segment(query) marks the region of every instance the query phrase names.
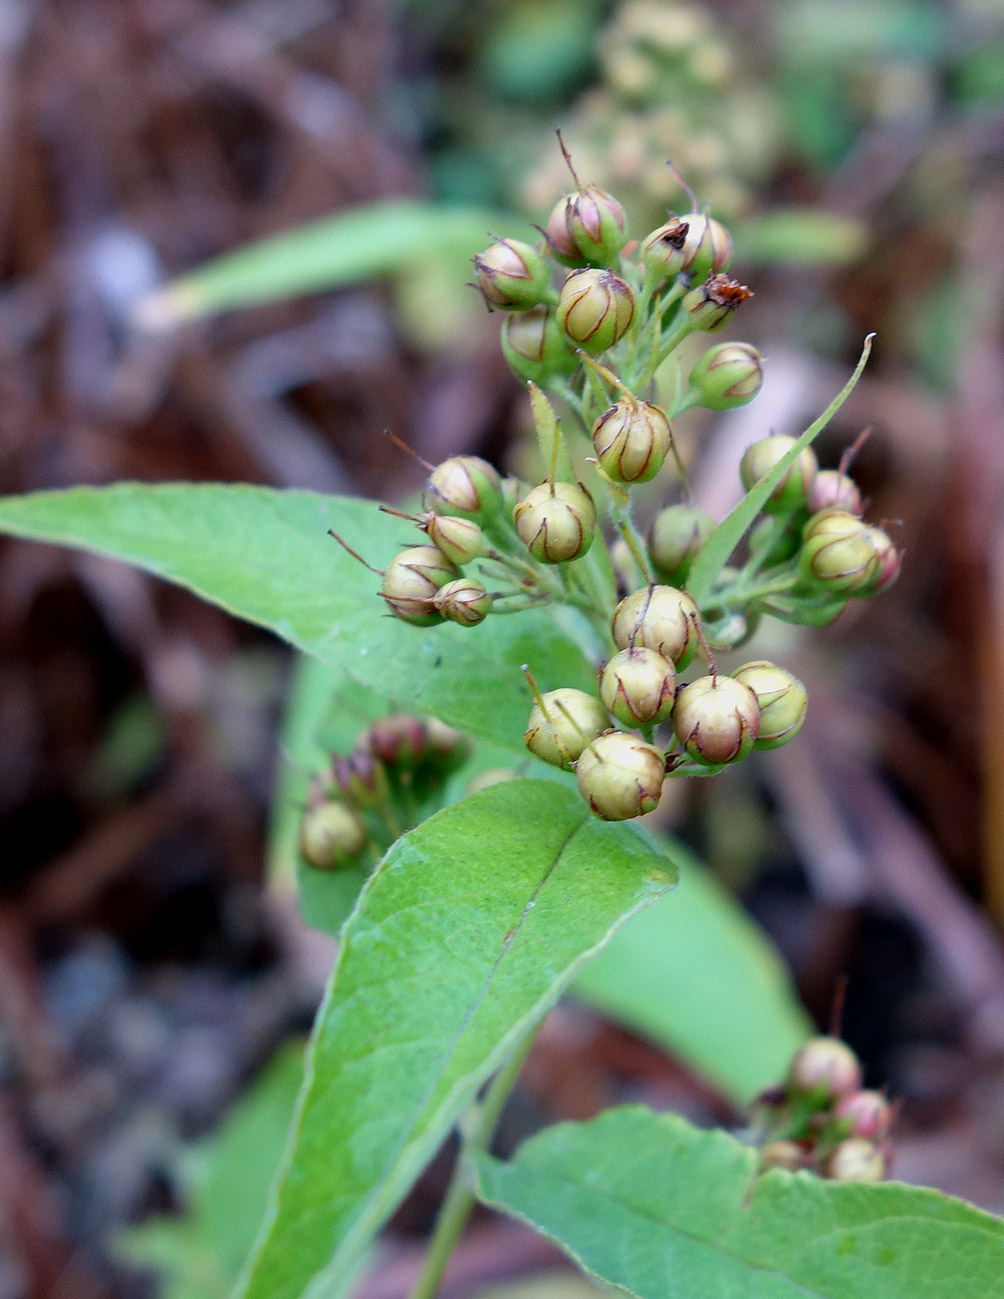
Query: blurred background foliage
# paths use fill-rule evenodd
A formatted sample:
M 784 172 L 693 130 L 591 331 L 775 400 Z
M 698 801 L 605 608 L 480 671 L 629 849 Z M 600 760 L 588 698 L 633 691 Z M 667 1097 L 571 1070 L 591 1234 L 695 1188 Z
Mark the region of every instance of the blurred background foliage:
M 381 435 L 389 427 L 429 461 L 473 451 L 513 468 L 525 457 L 526 403 L 498 353 L 498 324 L 468 287 L 468 256 L 488 237 L 543 220 L 566 182 L 552 133 L 561 126 L 583 178 L 610 186 L 627 205 L 636 236 L 689 203 L 666 162 L 736 231 L 736 271 L 757 293 L 730 330 L 768 356 L 767 384 L 750 410 L 682 418 L 677 429 L 701 502 L 720 513 L 735 499 L 740 448 L 766 431 L 795 432 L 836 392 L 867 331 L 879 334 L 867 376 L 819 447 L 828 465 L 870 424 L 855 470 L 875 520 L 894 521 L 907 555 L 902 579 L 888 597 L 807 638 L 783 627 L 769 645 L 807 680 L 813 707 L 799 743 L 756 765 L 674 791 L 661 812 L 772 935 L 818 1023 L 827 1024 L 836 988 L 846 981 L 843 1027 L 876 1084 L 900 1098 L 896 1174 L 1004 1208 L 1004 51 L 1004 7 L 996 0 L 626 0 L 44 0 L 0 5 L 0 440 L 0 486 L 6 493 L 121 478 L 242 480 L 402 498 L 421 487 L 422 471 Z M 201 1146 L 280 1047 L 308 1027 L 332 954 L 329 940 L 303 927 L 285 890 L 263 888 L 264 849 L 291 656 L 267 637 L 138 574 L 88 557 L 7 542 L 0 546 L 0 813 L 6 850 L 0 877 L 0 1299 L 150 1295 L 174 1260 L 173 1297 L 225 1294 L 278 1151 L 298 1064 L 284 1055 L 211 1147 Z M 585 1116 L 613 1100 L 638 1099 L 708 1122 L 738 1123 L 730 1102 L 676 1060 L 577 1004 L 550 1016 L 501 1137 L 509 1146 L 544 1119 Z M 505 1282 L 539 1296 L 572 1293 L 551 1252 L 520 1227 L 484 1217 L 460 1250 L 451 1295 Z M 445 1151 L 400 1211 L 361 1298 L 404 1295 L 449 1166 Z M 261 1137 L 244 1197 L 223 1176 L 249 1127 Z M 156 1267 L 125 1265 L 111 1247 L 122 1225 L 144 1220 L 129 1249 Z M 282 242 L 225 263 L 213 259 L 281 235 Z M 188 285 L 185 312 L 165 285 Z

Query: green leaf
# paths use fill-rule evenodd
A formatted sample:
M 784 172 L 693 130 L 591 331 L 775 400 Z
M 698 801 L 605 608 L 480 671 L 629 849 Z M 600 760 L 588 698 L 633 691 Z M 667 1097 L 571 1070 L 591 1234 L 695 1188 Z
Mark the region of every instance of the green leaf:
M 239 1293 L 245 1299 L 298 1299 L 339 1285 L 478 1090 L 551 1006 L 580 968 L 631 913 L 671 888 L 675 868 L 628 825 L 603 824 L 590 815 L 576 794 L 551 781 L 515 781 L 497 785 L 440 812 L 398 841 L 366 885 L 344 933 L 330 988 L 318 1017 L 295 1133 L 281 1186 L 267 1219 L 258 1255 Z
M 892 1183 L 866 1185 L 829 1182 L 808 1173 L 773 1172 L 756 1177 L 757 1153 L 724 1133 L 698 1130 L 676 1116 L 629 1108 L 608 1111 L 589 1123 L 554 1126 L 522 1145 L 510 1165 L 479 1157 L 480 1194 L 486 1202 L 527 1221 L 553 1239 L 587 1271 L 641 1299 L 742 1296 L 746 1299 L 946 1299 L 993 1299 L 1000 1296 L 1004 1265 L 1004 1221 L 933 1190 Z
M 244 619 L 266 627 L 304 651 L 341 669 L 351 680 L 411 711 L 431 714 L 458 728 L 523 753 L 522 734 L 532 701 L 519 666 L 529 663 L 543 691 L 566 685 L 595 690 L 595 672 L 553 615 L 540 610 L 486 620 L 480 627 L 464 629 L 450 624 L 421 629 L 389 617 L 377 593 L 380 581 L 326 534 L 332 527 L 371 563 L 380 568 L 411 540 L 408 525 L 380 512 L 374 502 L 241 485 L 191 484 L 146 485 L 125 483 L 103 488 L 82 488 L 0 499 L 0 532 L 79 547 L 122 559 L 187 588 Z
M 854 218 L 810 208 L 789 208 L 772 210 L 741 225 L 735 234 L 735 254 L 740 263 L 759 263 L 807 266 L 827 266 L 845 264 L 860 258 L 867 244 L 867 231 L 864 223 Z
M 810 445 L 844 403 L 856 385 L 870 354 L 873 335 L 867 335 L 856 369 L 843 388 L 826 409 L 809 427 L 775 466 L 747 492 L 730 513 L 717 526 L 707 538 L 697 555 L 686 582 L 686 588 L 699 607 L 707 600 L 715 578 L 753 522 L 774 489 L 801 451 Z
M 513 227 L 513 216 L 488 210 L 446 206 L 403 198 L 355 208 L 228 253 L 175 281 L 138 304 L 137 319 L 151 327 L 165 327 L 232 308 L 347 286 L 396 271 L 427 257 L 471 256 L 490 241 L 489 230 Z
M 575 981 L 573 994 L 682 1058 L 741 1105 L 784 1075 L 793 1052 L 812 1031 L 810 1021 L 796 999 L 785 967 L 761 930 L 721 887 L 684 849 L 674 844 L 673 854 L 681 869 L 681 882 L 672 895 L 631 919 Z

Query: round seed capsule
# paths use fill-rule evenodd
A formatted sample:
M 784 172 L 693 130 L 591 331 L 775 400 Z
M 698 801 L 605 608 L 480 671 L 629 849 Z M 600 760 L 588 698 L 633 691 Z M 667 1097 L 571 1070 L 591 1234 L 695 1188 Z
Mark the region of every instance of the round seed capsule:
M 609 731 L 593 741 L 581 754 L 576 764 L 576 776 L 580 793 L 596 816 L 609 821 L 632 819 L 652 811 L 658 806 L 665 777 L 665 759 L 660 750 L 633 735 L 617 731 Z

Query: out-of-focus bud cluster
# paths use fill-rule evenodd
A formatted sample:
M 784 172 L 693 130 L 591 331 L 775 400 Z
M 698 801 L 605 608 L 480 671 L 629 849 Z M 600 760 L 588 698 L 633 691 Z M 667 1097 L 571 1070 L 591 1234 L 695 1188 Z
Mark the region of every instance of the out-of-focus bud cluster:
M 820 471 L 811 447 L 774 433 L 748 446 L 738 470 L 744 490 L 760 495 L 760 512 L 738 558 L 716 548 L 719 521 L 687 500 L 658 510 L 645 539 L 631 516 L 631 491 L 657 480 L 668 460 L 682 477 L 671 421 L 695 405 L 723 412 L 754 400 L 763 383 L 764 359 L 750 343 L 726 341 L 706 349 L 665 409 L 654 388 L 660 367 L 693 332 L 713 332 L 726 325 L 751 291 L 728 274 L 734 247 L 723 223 L 697 208 L 666 219 L 639 242 L 632 242 L 621 201 L 595 184 L 582 184 L 562 144 L 573 185 L 555 203 L 537 246 L 502 238 L 474 259 L 478 287 L 489 305 L 506 311 L 501 346 L 514 372 L 527 381 L 545 479 L 532 485 L 506 480 L 477 456 L 454 456 L 429 470 L 426 512 L 414 519 L 425 540 L 395 556 L 384 572 L 381 594 L 393 616 L 423 627 L 446 621 L 471 629 L 491 615 L 562 603 L 592 624 L 598 677 L 595 692 L 560 687 L 541 693 L 528 673 L 534 700 L 524 737 L 527 748 L 544 762 L 575 772 L 581 794 L 597 816 L 610 820 L 635 818 L 656 808 L 666 778 L 711 773 L 795 738 L 809 705 L 804 685 L 784 667 L 756 657 L 729 672 L 717 670 L 714 653 L 744 645 L 765 613 L 815 627 L 831 622 L 851 596 L 872 596 L 894 582 L 901 559 L 887 534 L 861 520 L 861 496 L 845 469 Z M 589 440 L 577 454 L 566 439 L 552 397 Z M 699 649 L 703 666 L 684 678 Z
M 436 719 L 403 714 L 392 714 L 373 723 L 358 738 L 349 755 L 333 754 L 326 770 L 312 779 L 300 827 L 299 846 L 303 862 L 317 870 L 334 870 L 370 861 L 407 827 L 407 813 L 416 807 L 416 798 L 434 794 L 450 774 L 468 758 L 470 750 L 468 739 Z
M 845 1043 L 834 1037 L 815 1037 L 806 1042 L 793 1056 L 786 1081 L 763 1092 L 753 1104 L 762 1169 L 810 1170 L 837 1181 L 878 1182 L 886 1177 L 891 1165 L 891 1150 L 888 1138 L 894 1109 L 883 1093 L 862 1088 L 861 1063 Z
M 740 51 L 706 6 L 687 0 L 629 0 L 619 5 L 600 42 L 600 83 L 580 99 L 567 121 L 566 137 L 582 172 L 616 193 L 631 222 L 643 227 L 657 223 L 660 211 L 673 199 L 674 180 L 664 161 L 669 157 L 708 202 L 736 217 L 748 206 L 752 186 L 769 172 L 781 135 L 771 97 L 747 74 Z M 529 210 L 543 209 L 562 179 L 557 161 L 534 161 L 524 189 Z

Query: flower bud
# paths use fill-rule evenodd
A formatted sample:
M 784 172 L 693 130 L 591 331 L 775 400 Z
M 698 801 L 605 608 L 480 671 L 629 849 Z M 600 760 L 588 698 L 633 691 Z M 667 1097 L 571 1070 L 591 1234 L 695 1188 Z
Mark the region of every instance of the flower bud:
M 731 678 L 722 676 L 705 676 L 679 689 L 673 715 L 676 733 L 689 756 L 696 762 L 711 766 L 737 761 L 745 757 L 752 748 L 758 733 L 760 716 L 756 696 L 748 686 Z
M 429 539 L 442 553 L 449 562 L 458 566 L 462 566 L 486 555 L 488 550 L 488 543 L 480 526 L 474 520 L 459 516 L 430 513 L 423 519 L 423 527 Z
M 306 863 L 318 869 L 334 869 L 349 863 L 363 852 L 368 840 L 366 826 L 357 812 L 341 803 L 330 801 L 308 810 L 304 815 L 300 836 L 300 851 Z
M 624 398 L 606 410 L 593 425 L 592 438 L 598 459 L 605 472 L 615 481 L 621 483 L 647 482 L 656 475 L 663 464 L 670 447 L 671 433 L 669 422 L 662 410 L 651 403 Z
M 854 515 L 844 511 L 827 510 L 810 518 L 803 532 L 803 544 L 799 558 L 800 569 L 804 578 L 811 586 L 842 594 L 865 590 L 875 583 L 880 573 L 881 559 L 868 525 Z
M 732 263 L 733 243 L 730 233 L 721 223 L 705 214 L 697 213 L 687 213 L 678 218 L 689 227 L 682 250 L 683 258 L 683 269 L 691 271 L 695 280 L 704 279 L 710 274 L 724 271 Z
M 726 342 L 711 348 L 699 359 L 690 372 L 689 385 L 703 407 L 718 411 L 732 409 L 746 405 L 756 397 L 763 383 L 763 358 L 751 344 L 739 342 Z
M 877 574 L 871 584 L 856 593 L 861 596 L 870 598 L 888 589 L 897 579 L 901 570 L 902 556 L 884 531 L 874 526 L 867 526 L 865 534 L 875 550 L 878 560 Z
M 413 770 L 426 753 L 428 732 L 422 719 L 409 714 L 398 713 L 389 715 L 372 724 L 356 746 L 368 749 L 388 767 L 404 771 Z
M 433 470 L 428 482 L 428 488 L 432 510 L 437 514 L 477 519 L 481 517 L 489 518 L 496 513 L 501 503 L 501 489 L 499 477 L 494 468 L 480 457 L 464 455 L 450 457 Z
M 804 1152 L 797 1142 L 786 1139 L 779 1139 L 764 1144 L 760 1151 L 760 1164 L 762 1169 L 779 1168 L 795 1171 L 805 1166 Z
M 607 709 L 619 722 L 632 727 L 664 720 L 672 711 L 675 700 L 675 673 L 672 663 L 656 651 L 641 646 L 622 650 L 611 658 L 600 674 L 600 696 Z
M 489 307 L 524 310 L 539 304 L 549 288 L 549 273 L 547 265 L 540 253 L 530 244 L 518 240 L 500 239 L 484 252 L 475 256 L 473 260 L 477 272 L 478 286 Z
M 818 465 L 814 452 L 807 446 L 802 450 L 771 493 L 763 507 L 768 513 L 786 513 L 804 504 L 816 476 Z M 748 491 L 775 467 L 795 444 L 795 438 L 775 434 L 760 439 L 747 447 L 740 464 L 740 476 L 744 489 Z
M 567 338 L 558 324 L 553 310 L 542 304 L 525 312 L 510 314 L 505 320 L 501 333 L 501 346 L 507 362 L 517 377 L 540 384 L 552 376 L 571 374 L 579 365 L 578 359 L 570 349 Z
M 881 1182 L 886 1174 L 886 1164 L 882 1153 L 874 1143 L 859 1137 L 851 1137 L 837 1144 L 829 1154 L 824 1165 L 824 1173 L 832 1179 L 843 1182 Z
M 619 253 L 627 241 L 625 215 L 621 204 L 609 193 L 594 185 L 587 185 L 559 200 L 549 219 L 548 234 L 550 239 L 552 222 L 556 228 L 562 218 L 567 236 L 555 250 L 580 264 L 584 261 L 604 268 L 616 265 Z
M 466 627 L 474 626 L 482 622 L 491 611 L 492 599 L 483 584 L 475 579 L 464 577 L 445 583 L 433 597 L 434 608 L 446 619 Z
M 596 523 L 596 512 L 592 497 L 582 484 L 554 483 L 546 482 L 532 490 L 514 509 L 513 516 L 517 532 L 534 557 L 545 563 L 557 563 L 578 558 L 586 553 L 593 541 Z
M 609 728 L 609 718 L 600 701 L 593 696 L 573 688 L 562 688 L 544 694 L 533 706 L 523 738 L 527 748 L 539 758 L 555 766 L 570 768 L 589 744 Z
M 792 1060 L 789 1073 L 790 1086 L 797 1092 L 806 1095 L 818 1095 L 827 1101 L 836 1100 L 861 1088 L 861 1070 L 856 1055 L 845 1043 L 833 1037 L 819 1036 L 809 1040 L 798 1050 Z
M 332 773 L 335 783 L 349 802 L 360 809 L 370 809 L 386 802 L 390 793 L 387 772 L 383 762 L 366 746 L 359 746 L 347 757 L 333 756 Z
M 437 547 L 427 545 L 408 548 L 395 557 L 385 571 L 380 594 L 396 617 L 419 626 L 431 625 L 440 621 L 440 616 L 433 606 L 432 599 L 440 587 L 457 576 L 457 571 Z
M 470 796 L 492 786 L 510 781 L 519 778 L 516 772 L 507 768 L 490 768 L 476 775 L 468 784 L 465 793 Z
M 760 750 L 777 748 L 789 742 L 800 730 L 806 715 L 808 698 L 805 686 L 789 672 L 768 661 L 752 661 L 743 665 L 732 674 L 733 678 L 747 686 L 753 691 L 760 709 L 760 723 L 755 747 Z
M 716 525 L 714 517 L 706 511 L 686 504 L 675 504 L 665 508 L 656 515 L 650 531 L 648 549 L 651 560 L 658 574 L 672 584 L 682 586 L 701 547 Z
M 741 304 L 753 295 L 749 288 L 719 274 L 711 276 L 684 296 L 682 304 L 691 328 L 707 332 L 714 332 L 723 327 Z
M 422 723 L 424 734 L 424 744 L 423 759 L 445 774 L 461 766 L 471 755 L 474 749 L 471 740 L 459 731 L 436 718 L 428 716 Z
M 635 310 L 634 293 L 626 282 L 609 271 L 590 268 L 574 272 L 568 276 L 561 290 L 557 312 L 557 322 L 571 340 L 591 354 L 602 353 L 624 336 L 632 322 Z
M 684 250 L 689 230 L 687 221 L 671 215 L 668 221 L 653 231 L 643 239 L 641 246 L 641 256 L 646 267 L 668 278 L 676 275 L 685 268 L 686 258 Z
M 829 509 L 836 509 L 857 515 L 861 514 L 863 506 L 860 492 L 855 482 L 847 475 L 837 470 L 828 469 L 817 472 L 808 497 L 808 508 L 810 515 Z
M 580 793 L 596 816 L 609 821 L 618 821 L 638 817 L 655 809 L 659 803 L 665 776 L 665 758 L 660 750 L 636 736 L 617 731 L 609 731 L 595 739 L 582 753 L 576 764 L 576 776 Z
M 575 195 L 567 194 L 560 198 L 554 206 L 546 224 L 546 237 L 550 250 L 557 260 L 570 267 L 581 267 L 585 260 L 576 245 L 568 229 L 567 217 L 568 205 Z
M 845 1094 L 837 1104 L 834 1111 L 834 1117 L 839 1122 L 847 1136 L 864 1138 L 870 1140 L 881 1140 L 887 1136 L 892 1120 L 892 1108 L 887 1100 L 881 1093 L 871 1090 L 861 1090 Z
M 675 664 L 678 670 L 685 668 L 693 656 L 697 641 L 695 627 L 699 616 L 697 606 L 689 595 L 671 586 L 651 585 L 630 594 L 617 605 L 612 618 L 612 633 L 615 644 L 621 649 L 641 646 L 655 651 Z

